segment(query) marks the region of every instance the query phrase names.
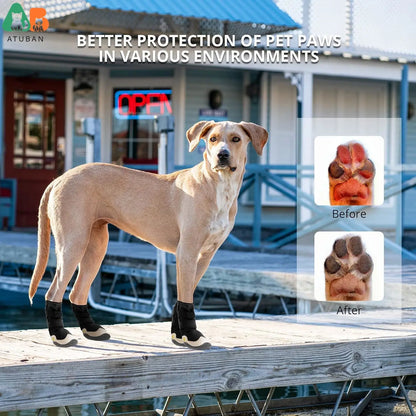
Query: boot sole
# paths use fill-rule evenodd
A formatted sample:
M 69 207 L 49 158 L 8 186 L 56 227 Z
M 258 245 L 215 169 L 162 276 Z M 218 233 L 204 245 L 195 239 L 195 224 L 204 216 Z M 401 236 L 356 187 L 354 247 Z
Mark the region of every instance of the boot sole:
M 206 338 L 202 336 L 198 340 L 194 341 L 188 340 L 187 336 L 183 335 L 181 340 L 184 346 L 188 347 L 188 348 L 201 350 L 210 349 L 212 345 L 211 344 Z
M 106 332 L 103 328 L 99 328 L 97 331 L 91 332 L 87 331 L 84 327 L 82 330 L 84 337 L 90 340 L 99 341 L 103 341 L 108 340 L 111 338 L 110 334 Z
M 171 336 L 172 338 L 171 339 L 172 343 L 178 346 L 184 346 L 184 342 L 181 338 L 177 338 L 175 333 L 172 333 Z
M 210 349 L 212 345 L 211 344 L 210 342 L 206 341 L 201 344 L 197 344 L 199 341 L 200 340 L 194 342 L 195 344 L 193 344 L 189 343 L 194 341 L 184 341 L 184 343 L 182 345 L 192 349 L 201 350 L 205 350 Z
M 60 340 L 55 337 L 57 336 L 52 335 L 51 338 L 52 341 L 55 346 L 62 347 L 64 348 L 73 346 L 77 345 L 78 341 L 70 334 L 68 334 L 64 339 Z

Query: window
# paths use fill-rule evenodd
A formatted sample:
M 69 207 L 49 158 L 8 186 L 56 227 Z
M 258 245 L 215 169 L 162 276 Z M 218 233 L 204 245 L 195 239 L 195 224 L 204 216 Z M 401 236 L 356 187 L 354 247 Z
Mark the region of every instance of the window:
M 15 168 L 38 169 L 55 169 L 55 151 L 56 147 L 55 138 L 55 93 L 52 91 L 29 91 L 15 90 L 13 101 L 14 109 L 14 130 L 13 163 Z
M 156 119 L 157 115 L 168 115 L 172 114 L 171 98 L 171 90 L 167 89 L 130 90 L 122 89 L 114 89 L 113 96 L 112 137 L 112 159 L 113 163 L 122 164 L 156 164 L 158 156 L 158 147 L 159 135 L 157 130 Z

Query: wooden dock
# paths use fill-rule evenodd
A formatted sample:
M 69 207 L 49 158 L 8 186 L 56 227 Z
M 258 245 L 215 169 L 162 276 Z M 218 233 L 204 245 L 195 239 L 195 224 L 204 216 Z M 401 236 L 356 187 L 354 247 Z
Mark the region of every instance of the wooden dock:
M 78 328 L 71 330 L 73 334 L 78 335 L 79 343 L 76 347 L 61 349 L 52 345 L 46 329 L 0 332 L 0 411 L 9 411 L 70 405 L 160 397 L 261 388 L 376 378 L 416 374 L 416 311 L 403 311 L 401 325 L 365 324 L 338 325 L 336 314 L 322 314 L 308 317 L 308 323 L 297 323 L 295 315 L 271 320 L 225 319 L 199 321 L 199 327 L 215 346 L 207 351 L 190 350 L 170 344 L 170 323 L 123 324 L 107 327 L 112 336 L 108 342 L 96 342 L 83 339 Z M 383 311 L 375 312 L 379 322 L 383 322 Z

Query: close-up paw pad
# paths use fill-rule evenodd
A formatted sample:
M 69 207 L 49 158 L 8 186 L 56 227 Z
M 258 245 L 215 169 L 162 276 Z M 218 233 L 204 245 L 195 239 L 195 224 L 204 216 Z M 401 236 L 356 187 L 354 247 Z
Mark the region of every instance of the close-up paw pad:
M 373 182 L 375 174 L 375 168 L 374 164 L 368 157 L 364 148 L 360 143 L 354 142 L 338 145 L 335 158 L 329 165 L 328 170 L 330 201 L 330 205 L 371 205 L 373 200 Z
M 365 301 L 370 299 L 371 295 L 371 276 L 373 269 L 373 261 L 370 255 L 366 251 L 360 236 L 349 235 L 344 238 L 339 238 L 334 242 L 332 252 L 325 260 L 324 264 L 325 274 L 326 300 L 331 301 Z

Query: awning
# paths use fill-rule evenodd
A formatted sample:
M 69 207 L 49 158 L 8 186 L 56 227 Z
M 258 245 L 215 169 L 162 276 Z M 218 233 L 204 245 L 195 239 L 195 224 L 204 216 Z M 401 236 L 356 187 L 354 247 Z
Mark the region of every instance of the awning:
M 257 34 L 262 35 L 296 29 L 300 27 L 288 14 L 277 7 L 273 0 L 177 0 L 171 1 L 161 0 L 89 0 L 84 9 L 70 15 L 62 16 L 51 21 L 51 27 L 59 29 L 127 33 L 207 34 L 232 34 L 240 37 L 244 34 L 252 35 Z

